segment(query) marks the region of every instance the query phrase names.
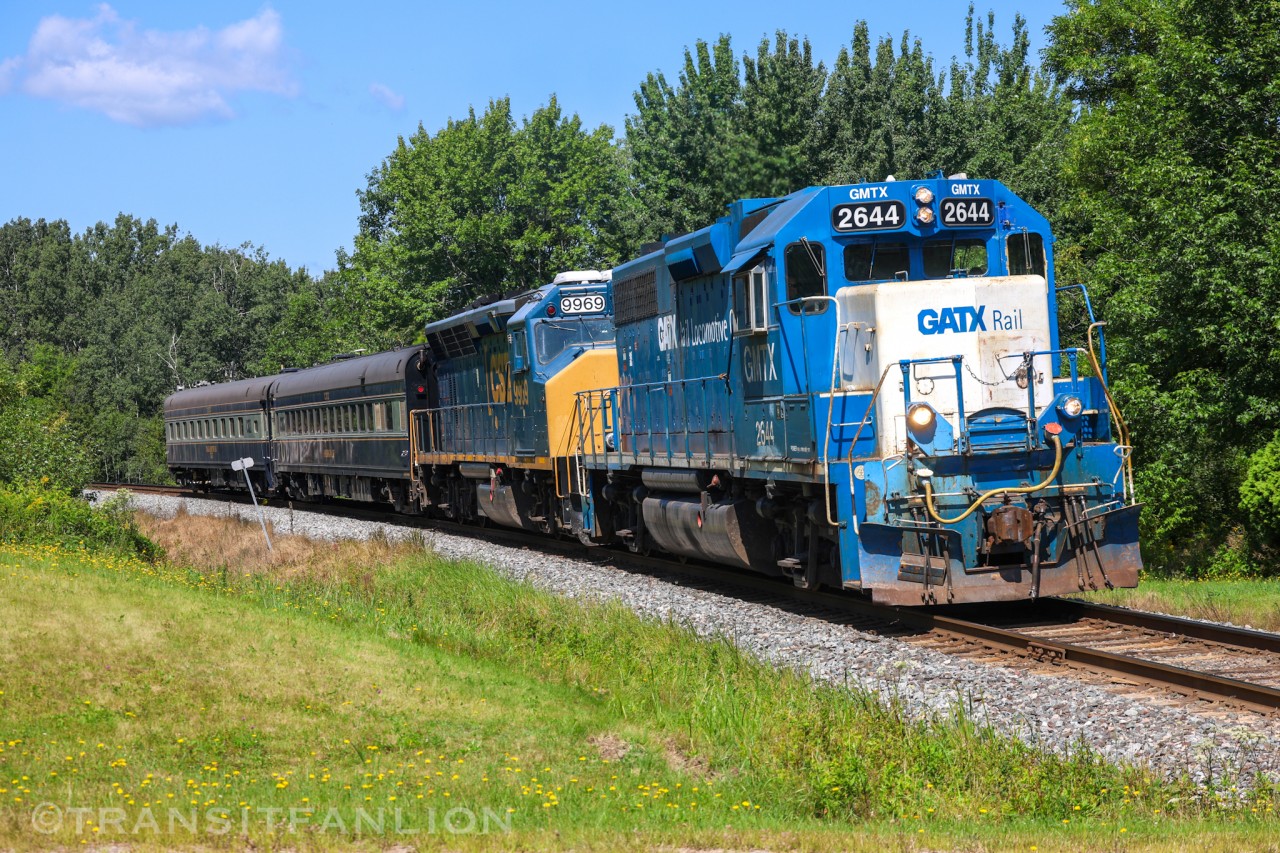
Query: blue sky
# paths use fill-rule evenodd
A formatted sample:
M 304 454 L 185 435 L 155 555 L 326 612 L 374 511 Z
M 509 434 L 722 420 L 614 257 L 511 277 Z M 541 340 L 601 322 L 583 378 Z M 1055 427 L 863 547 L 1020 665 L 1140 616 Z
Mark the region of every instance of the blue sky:
M 730 32 L 739 54 L 779 28 L 810 38 L 816 56 L 830 66 L 859 18 L 867 20 L 873 36 L 912 33 L 942 63 L 962 54 L 966 1 L 928 0 L 900 3 L 736 0 L 732 3 L 649 0 L 643 3 L 374 2 L 349 4 L 297 0 L 200 2 L 41 0 L 0 0 L 0 223 L 17 217 L 67 219 L 75 232 L 123 212 L 177 226 L 204 242 L 235 246 L 247 241 L 315 274 L 333 267 L 336 248 L 351 245 L 359 211 L 355 193 L 401 135 L 410 136 L 420 123 L 430 131 L 495 97 L 510 96 L 516 115 L 528 115 L 555 93 L 566 112 L 576 112 L 592 127 L 604 122 L 620 133 L 636 87 L 648 71 L 662 70 L 674 81 L 686 46 Z M 996 34 L 1006 43 L 1016 11 L 1028 20 L 1034 52 L 1045 46 L 1044 27 L 1063 5 L 1053 0 L 986 0 L 976 10 L 996 12 Z

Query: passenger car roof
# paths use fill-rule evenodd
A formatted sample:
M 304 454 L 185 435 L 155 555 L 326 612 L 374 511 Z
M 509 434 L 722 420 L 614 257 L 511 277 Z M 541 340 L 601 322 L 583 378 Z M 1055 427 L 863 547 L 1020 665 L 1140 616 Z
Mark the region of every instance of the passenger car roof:
M 164 400 L 164 413 L 170 416 L 179 416 L 190 410 L 230 404 L 260 403 L 265 401 L 271 387 L 281 376 L 276 375 L 194 387 L 177 391 Z
M 407 362 L 423 351 L 421 345 L 391 351 L 347 359 L 282 375 L 276 378 L 272 392 L 275 397 L 291 396 L 400 380 L 404 379 Z

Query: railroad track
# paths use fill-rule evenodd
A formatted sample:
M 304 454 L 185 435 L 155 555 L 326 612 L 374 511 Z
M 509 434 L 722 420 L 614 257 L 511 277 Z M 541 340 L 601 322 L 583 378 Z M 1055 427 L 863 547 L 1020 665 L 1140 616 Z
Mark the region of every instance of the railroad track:
M 1280 713 L 1280 635 L 1069 599 L 1054 598 L 1017 605 L 916 608 L 888 607 L 846 594 L 802 591 L 785 582 L 691 561 L 686 563 L 610 549 L 588 549 L 575 540 L 557 539 L 508 528 L 484 528 L 388 513 L 344 504 L 305 504 L 307 510 L 440 531 L 494 543 L 554 552 L 570 557 L 607 564 L 786 609 L 971 658 L 1007 662 L 1011 655 L 1044 666 L 1082 670 L 1127 689 L 1147 689 L 1269 714 Z M 177 487 L 96 484 L 90 488 L 126 488 L 136 492 L 248 502 L 248 496 L 194 493 Z
M 163 485 L 125 483 L 121 484 L 103 483 L 90 483 L 85 488 L 87 492 L 96 490 L 105 491 L 125 490 L 141 494 L 149 494 L 166 495 L 178 497 L 205 497 L 205 495 L 197 494 L 184 487 Z M 211 494 L 207 496 L 214 499 L 231 497 L 231 495 L 215 495 Z

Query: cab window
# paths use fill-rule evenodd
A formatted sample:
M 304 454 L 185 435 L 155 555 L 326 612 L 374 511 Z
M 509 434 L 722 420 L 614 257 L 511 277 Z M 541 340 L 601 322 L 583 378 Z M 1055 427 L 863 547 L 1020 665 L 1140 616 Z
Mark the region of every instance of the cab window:
M 985 241 L 981 239 L 967 239 L 955 238 L 951 239 L 926 242 L 923 248 L 924 269 L 925 277 L 931 279 L 946 278 L 964 275 L 971 276 L 986 276 L 988 264 Z
M 519 373 L 526 371 L 528 366 L 527 357 L 527 338 L 525 329 L 519 329 L 512 332 L 511 341 L 511 364 L 513 372 Z
M 547 364 L 566 349 L 572 346 L 581 346 L 587 348 L 614 342 L 613 324 L 609 318 L 595 318 L 573 319 L 564 318 L 556 321 L 547 320 L 538 322 L 534 329 L 534 340 L 537 357 L 540 364 Z
M 909 256 L 906 244 L 901 242 L 877 241 L 871 242 L 849 244 L 844 251 L 845 277 L 849 282 L 887 281 L 897 279 L 906 279 L 909 274 Z
M 764 267 L 756 266 L 746 274 L 734 278 L 734 333 L 738 335 L 753 334 L 767 330 L 769 323 L 768 274 Z
M 802 298 L 825 295 L 826 287 L 825 251 L 822 244 L 804 240 L 789 245 L 785 252 L 786 282 L 786 298 L 789 303 Z M 826 302 L 803 306 L 807 312 L 818 313 L 825 309 Z M 800 313 L 802 304 L 793 304 L 788 307 L 794 313 Z
M 1046 260 L 1043 240 L 1040 234 L 1025 231 L 1009 235 L 1007 242 L 1008 270 L 1010 275 L 1046 275 Z

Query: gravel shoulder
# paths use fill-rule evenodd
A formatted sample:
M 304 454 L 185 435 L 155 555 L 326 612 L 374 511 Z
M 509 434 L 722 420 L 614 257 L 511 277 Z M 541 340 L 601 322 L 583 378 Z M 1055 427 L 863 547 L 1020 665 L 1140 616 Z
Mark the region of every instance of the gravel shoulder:
M 425 538 L 427 546 L 445 557 L 480 561 L 511 577 L 565 596 L 616 599 L 644 616 L 686 624 L 702 636 L 721 635 L 768 662 L 805 671 L 823 681 L 869 690 L 886 700 L 896 700 L 911 715 L 950 714 L 961 708 L 975 720 L 1038 747 L 1064 752 L 1084 746 L 1112 760 L 1147 765 L 1167 777 L 1188 776 L 1198 782 L 1248 783 L 1258 772 L 1280 782 L 1280 721 L 1253 713 L 1201 708 L 1138 695 L 1121 695 L 1064 675 L 1038 675 L 1009 667 L 974 662 L 822 620 L 608 566 L 430 531 L 277 507 L 264 507 L 265 518 L 277 531 L 331 541 L 382 536 L 394 542 Z M 256 522 L 254 507 L 207 500 L 150 495 L 132 495 L 134 509 L 168 519 L 182 507 L 192 515 L 238 516 Z

